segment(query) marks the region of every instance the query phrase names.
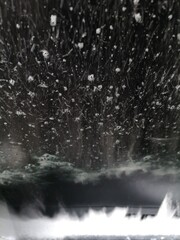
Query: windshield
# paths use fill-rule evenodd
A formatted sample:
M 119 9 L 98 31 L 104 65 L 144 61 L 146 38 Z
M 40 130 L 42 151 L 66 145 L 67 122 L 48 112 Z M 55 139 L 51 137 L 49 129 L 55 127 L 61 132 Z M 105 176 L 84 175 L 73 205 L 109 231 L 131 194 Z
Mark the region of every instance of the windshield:
M 1 54 L 0 69 L 1 78 L 0 83 L 1 91 L 0 98 L 1 106 L 0 111 L 1 139 L 1 163 L 12 167 L 25 165 L 30 162 L 33 156 L 40 156 L 46 153 L 59 157 L 61 160 L 73 163 L 77 166 L 93 169 L 110 166 L 126 161 L 152 161 L 157 164 L 178 164 L 180 152 L 179 137 L 179 113 L 180 109 L 179 92 L 179 48 L 180 44 L 179 15 L 179 1 L 101 1 L 31 1 L 27 0 L 9 1 L 1 0 L 0 5 L 0 19 L 1 25 L 0 50 Z
M 16 212 L 20 211 L 23 203 L 38 203 L 40 211 L 49 216 L 53 216 L 59 210 L 59 204 L 70 207 L 77 206 L 128 206 L 133 205 L 159 206 L 169 188 L 173 185 L 172 193 L 180 200 L 179 179 L 180 149 L 180 2 L 176 0 L 62 0 L 0 0 L 0 198 L 12 205 Z M 113 185 L 122 190 L 118 193 L 113 190 Z M 44 205 L 51 206 L 51 209 L 42 207 Z

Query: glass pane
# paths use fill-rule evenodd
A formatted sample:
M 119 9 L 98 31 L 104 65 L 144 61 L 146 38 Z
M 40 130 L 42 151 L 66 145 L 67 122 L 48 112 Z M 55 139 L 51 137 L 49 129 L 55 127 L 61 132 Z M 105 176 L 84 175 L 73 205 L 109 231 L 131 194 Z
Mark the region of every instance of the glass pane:
M 83 214 L 90 207 L 100 208 L 104 206 L 112 208 L 119 206 L 131 207 L 132 214 L 136 214 L 139 207 L 144 206 L 144 214 L 154 215 L 168 190 L 170 189 L 176 200 L 180 200 L 179 181 L 180 149 L 180 2 L 176 0 L 52 0 L 0 0 L 0 197 L 18 213 L 24 211 L 23 206 L 34 206 L 44 215 L 53 216 L 63 208 L 84 207 Z

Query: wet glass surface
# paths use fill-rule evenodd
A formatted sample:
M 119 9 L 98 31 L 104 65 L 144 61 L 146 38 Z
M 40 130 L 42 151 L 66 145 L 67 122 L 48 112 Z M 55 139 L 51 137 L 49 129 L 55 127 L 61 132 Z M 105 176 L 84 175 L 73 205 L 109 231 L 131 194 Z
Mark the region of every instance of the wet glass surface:
M 74 208 L 77 215 L 85 215 L 91 208 L 102 210 L 105 206 L 115 212 L 114 207 L 126 207 L 130 210 L 125 217 L 137 214 L 139 208 L 142 208 L 142 216 L 156 215 L 167 192 L 172 194 L 172 206 L 177 210 L 172 215 L 171 224 L 180 213 L 180 91 L 180 2 L 172 0 L 65 0 L 0 0 L 0 202 L 0 210 L 6 208 L 14 213 L 5 215 L 13 218 L 15 214 L 20 224 L 24 216 L 30 217 L 32 211 L 44 220 L 45 216 L 53 220 L 64 209 L 74 214 Z M 144 239 L 176 239 L 172 237 L 150 237 Z M 138 237 L 117 238 L 120 239 L 143 239 Z M 97 239 L 107 239 L 105 236 Z
M 179 48 L 180 44 L 179 21 L 179 2 L 170 0 L 164 1 L 154 1 L 140 0 L 128 1 L 106 0 L 97 2 L 92 0 L 86 1 L 28 0 L 12 1 L 0 0 L 0 56 L 0 82 L 1 92 L 0 96 L 1 112 L 0 124 L 1 128 L 0 136 L 1 146 L 1 163 L 4 167 L 21 167 L 32 162 L 33 155 L 40 156 L 46 153 L 58 156 L 62 160 L 70 162 L 87 169 L 98 169 L 104 167 L 110 167 L 125 161 L 134 161 L 149 162 L 154 165 L 179 166 L 179 113 L 180 109 L 179 88 Z

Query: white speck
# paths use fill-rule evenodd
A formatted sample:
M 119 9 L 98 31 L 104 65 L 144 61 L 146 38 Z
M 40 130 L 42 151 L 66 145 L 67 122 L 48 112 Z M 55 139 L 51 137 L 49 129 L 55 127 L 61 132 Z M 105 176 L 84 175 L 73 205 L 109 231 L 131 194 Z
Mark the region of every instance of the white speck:
M 170 20 L 174 17 L 171 15 L 169 15 L 168 18 Z
M 21 110 L 17 111 L 16 110 L 16 115 L 21 116 L 25 116 L 26 114 Z
M 122 7 L 122 11 L 125 12 L 127 8 L 126 7 Z
M 112 84 L 109 88 L 110 89 L 112 90 L 113 88 Z
M 115 105 L 115 109 L 118 110 L 121 108 L 117 105 L 116 107 Z
M 180 44 L 180 33 L 177 34 L 177 39 Z
M 10 79 L 9 83 L 13 86 L 15 85 L 15 80 L 11 79 Z
M 27 80 L 29 81 L 27 82 L 31 82 L 34 81 L 34 77 L 33 76 L 29 76 Z
M 68 9 L 71 11 L 73 11 L 73 7 L 72 6 Z
M 95 85 L 93 91 L 94 92 L 98 91 L 97 90 L 97 87 Z
M 48 59 L 49 57 L 49 52 L 46 50 L 42 50 L 39 52 L 42 52 L 42 54 L 44 58 L 44 59 Z
M 139 0 L 134 0 L 134 5 L 138 5 L 139 4 Z
M 75 122 L 79 122 L 80 121 L 80 117 L 76 117 L 75 120 Z
M 30 91 L 29 90 L 28 95 L 32 98 L 36 97 L 35 96 L 35 93 Z
M 116 140 L 115 144 L 119 144 L 121 142 L 118 140 Z
M 137 21 L 135 22 L 142 23 L 142 18 L 140 13 L 135 13 L 134 16 L 135 20 Z
M 20 24 L 16 24 L 16 28 L 19 29 L 20 29 Z
M 111 102 L 113 99 L 113 97 L 111 97 L 107 96 L 106 100 L 107 102 Z
M 36 46 L 37 45 L 33 43 L 31 48 L 31 52 L 34 52 Z
M 67 91 L 68 90 L 66 86 L 64 86 L 64 91 Z
M 92 75 L 88 75 L 88 81 L 93 82 L 95 79 L 94 74 L 90 74 Z
M 98 85 L 98 90 L 101 91 L 102 89 L 102 85 Z
M 180 85 L 177 85 L 176 88 L 176 90 L 179 90 L 180 89 Z
M 87 36 L 87 33 L 86 32 L 82 34 L 82 38 L 83 38 Z
M 50 26 L 55 27 L 57 24 L 57 15 L 51 15 L 50 20 Z
M 121 72 L 120 71 L 120 68 L 116 68 L 115 71 L 117 73 Z
M 67 107 L 65 110 L 64 108 L 64 113 L 70 113 L 70 111 Z
M 111 29 L 109 30 L 113 30 L 113 26 L 111 24 L 109 28 Z
M 82 42 L 78 43 L 79 50 L 80 48 L 81 50 L 84 46 L 84 43 Z
M 115 95 L 117 98 L 121 95 L 117 92 L 116 91 Z
M 156 101 L 156 105 L 159 106 L 161 106 L 161 103 L 158 101 Z
M 48 88 L 48 86 L 44 83 L 42 83 L 38 85 L 39 87 L 44 88 Z
M 156 58 L 159 57 L 160 53 L 157 53 L 155 56 Z
M 123 91 L 126 87 L 126 85 L 122 85 L 122 86 Z
M 180 103 L 177 107 L 177 110 L 180 110 Z
M 96 46 L 94 45 L 93 44 L 92 51 L 96 51 Z
M 96 30 L 96 34 L 99 35 L 101 32 L 101 28 L 97 28 Z

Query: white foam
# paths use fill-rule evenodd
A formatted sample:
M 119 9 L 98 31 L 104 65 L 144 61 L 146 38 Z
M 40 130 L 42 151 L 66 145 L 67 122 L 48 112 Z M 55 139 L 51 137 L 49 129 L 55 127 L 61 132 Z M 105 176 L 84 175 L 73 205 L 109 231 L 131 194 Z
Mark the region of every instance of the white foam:
M 7 238 L 31 237 L 38 238 L 61 238 L 73 236 L 143 236 L 180 236 L 180 219 L 175 217 L 175 209 L 172 208 L 172 202 L 169 193 L 165 198 L 156 216 L 154 217 L 148 217 L 142 220 L 140 214 L 132 217 L 128 217 L 126 216 L 128 209 L 117 208 L 108 214 L 105 210 L 97 211 L 90 210 L 88 214 L 87 214 L 81 219 L 76 216 L 71 216 L 66 213 L 62 214 L 62 213 L 53 218 L 49 218 L 42 216 L 35 218 L 24 218 L 16 216 L 12 213 L 8 213 L 6 208 L 5 214 L 0 216 L 0 236 Z M 5 205 L 1 205 L 1 209 L 5 208 Z

